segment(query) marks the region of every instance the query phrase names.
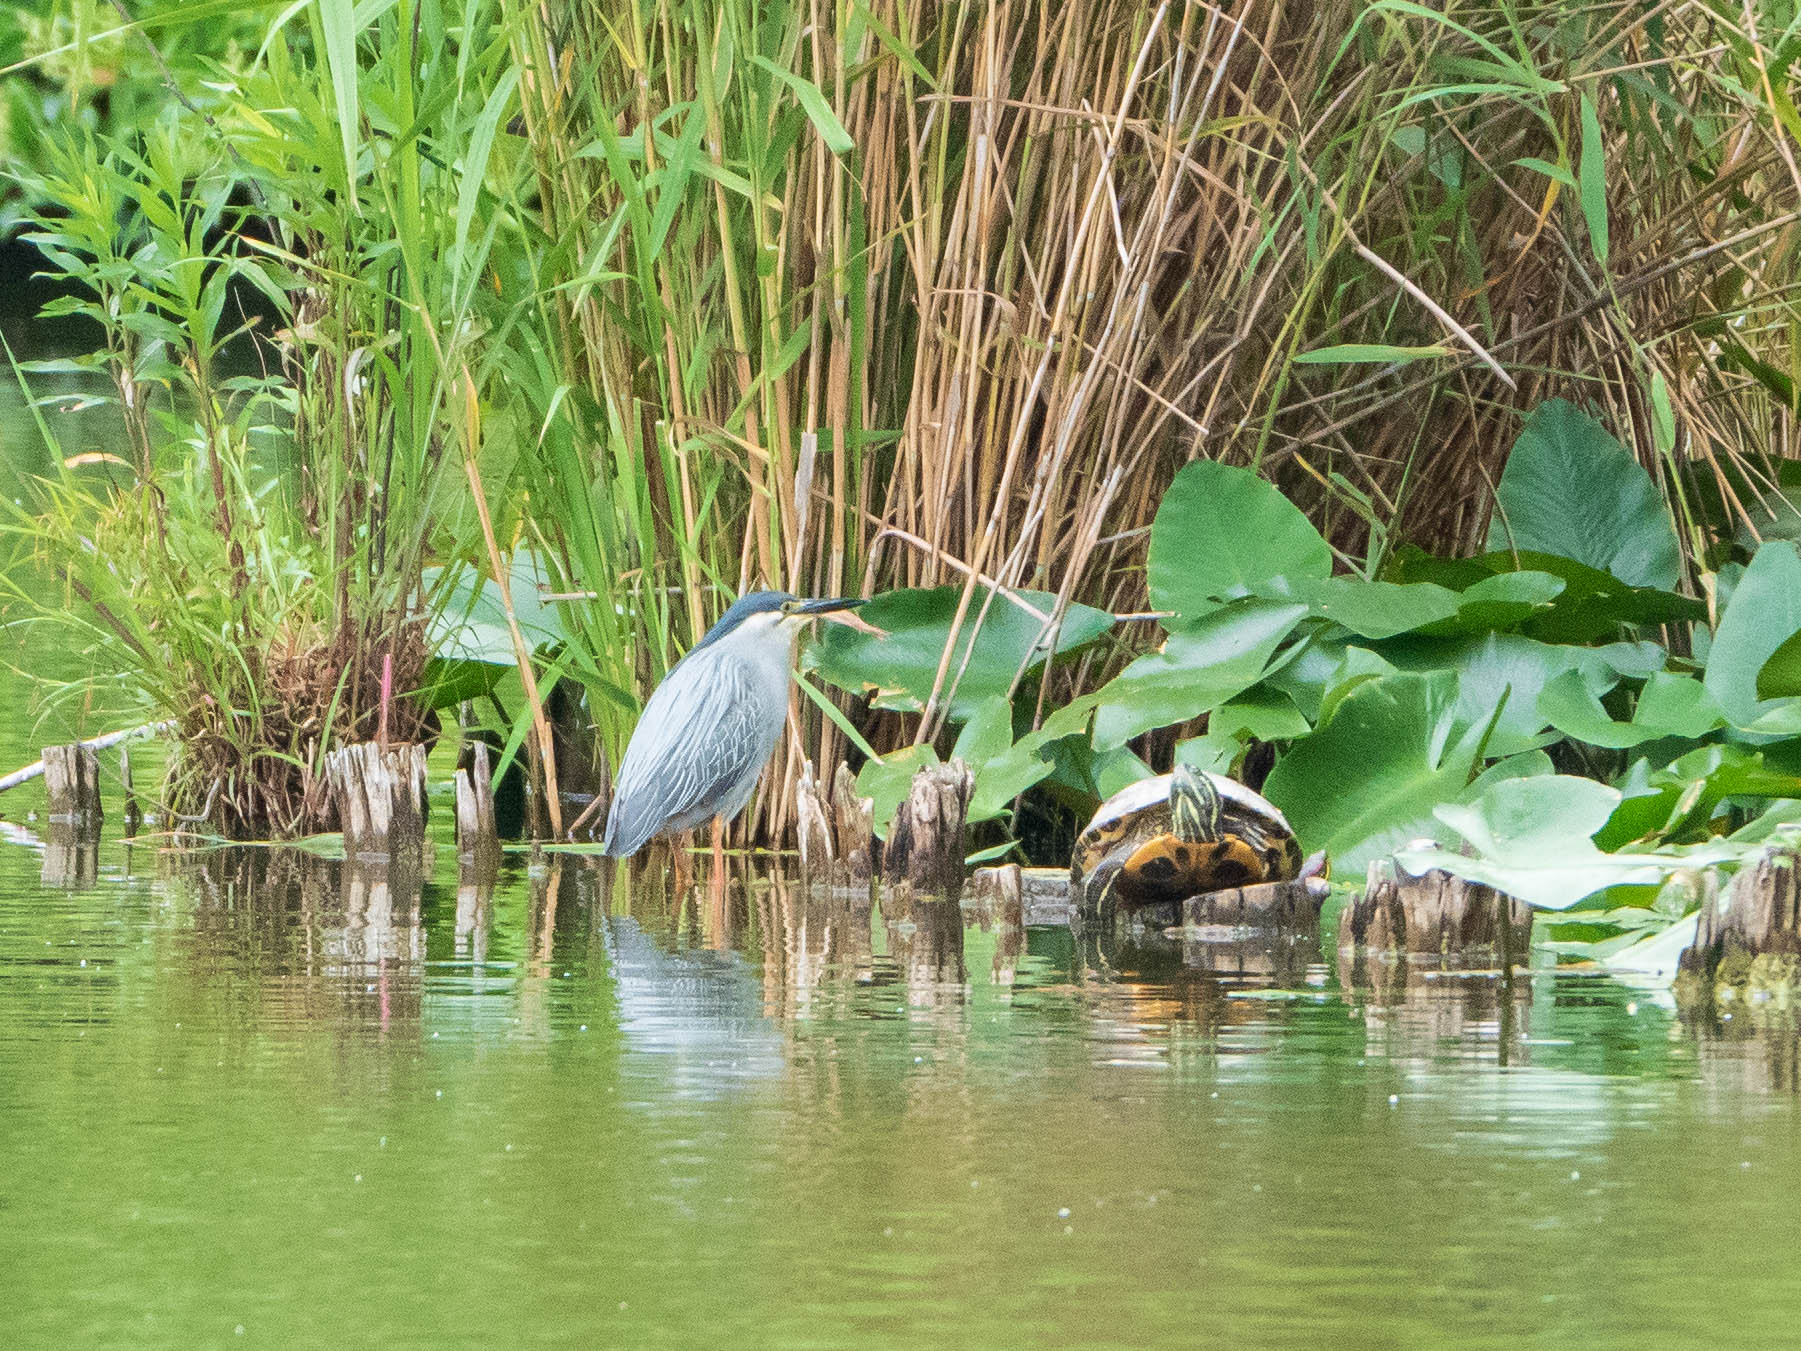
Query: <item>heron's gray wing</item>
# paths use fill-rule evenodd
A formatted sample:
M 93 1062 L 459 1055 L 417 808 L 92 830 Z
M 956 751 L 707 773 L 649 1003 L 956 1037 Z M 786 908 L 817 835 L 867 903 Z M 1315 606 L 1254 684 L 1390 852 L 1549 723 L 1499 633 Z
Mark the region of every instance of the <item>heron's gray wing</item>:
M 630 740 L 616 780 L 603 849 L 614 857 L 631 856 L 656 834 L 688 829 L 724 809 L 736 790 L 760 773 L 775 739 L 765 726 L 754 672 L 743 661 L 724 653 L 706 653 L 703 660 L 690 659 L 681 664 L 680 678 L 666 679 L 653 693 Z

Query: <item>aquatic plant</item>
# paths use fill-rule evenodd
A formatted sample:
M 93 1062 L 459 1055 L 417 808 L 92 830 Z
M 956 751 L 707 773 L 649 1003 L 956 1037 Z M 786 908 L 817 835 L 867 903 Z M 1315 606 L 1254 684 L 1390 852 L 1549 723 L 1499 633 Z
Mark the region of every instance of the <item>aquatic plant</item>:
M 308 50 L 331 53 L 325 62 L 297 61 L 286 28 L 270 29 L 256 70 L 233 86 L 229 112 L 216 119 L 179 105 L 119 140 L 71 130 L 25 181 L 36 206 L 28 236 L 71 289 L 46 312 L 89 319 L 105 345 L 64 365 L 105 375 L 126 436 L 115 452 L 68 458 L 8 526 L 61 584 L 37 603 L 33 642 L 68 641 L 92 648 L 97 670 L 150 718 L 175 722 L 180 746 L 165 793 L 171 811 L 233 835 L 318 829 L 331 821 L 319 778 L 324 753 L 350 740 L 428 740 L 437 732 L 425 625 L 453 588 L 425 588 L 423 566 L 438 548 L 455 559 L 497 554 L 487 503 L 470 495 L 485 422 L 507 417 L 506 397 L 482 398 L 493 376 L 473 344 L 506 317 L 485 281 L 507 268 L 501 216 L 475 220 L 501 106 L 483 86 L 506 84 L 498 50 L 465 49 L 454 63 L 419 59 L 443 35 L 436 7 L 392 6 L 363 46 L 332 5 L 311 9 Z M 54 410 L 39 422 L 54 444 Z

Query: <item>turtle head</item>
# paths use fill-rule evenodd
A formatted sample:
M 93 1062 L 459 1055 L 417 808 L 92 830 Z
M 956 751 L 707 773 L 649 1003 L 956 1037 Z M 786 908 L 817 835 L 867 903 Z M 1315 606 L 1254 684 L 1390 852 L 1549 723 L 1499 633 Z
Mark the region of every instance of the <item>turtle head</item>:
M 1179 762 L 1174 768 L 1169 797 L 1173 829 L 1178 838 L 1191 843 L 1202 843 L 1218 840 L 1222 834 L 1223 805 L 1219 792 L 1210 775 Z

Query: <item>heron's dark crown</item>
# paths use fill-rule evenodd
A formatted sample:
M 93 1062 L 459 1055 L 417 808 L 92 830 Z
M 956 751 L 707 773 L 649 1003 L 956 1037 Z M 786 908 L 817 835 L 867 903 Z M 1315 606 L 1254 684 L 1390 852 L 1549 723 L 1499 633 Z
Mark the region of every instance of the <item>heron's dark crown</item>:
M 736 601 L 707 632 L 691 651 L 696 651 L 727 635 L 752 614 L 776 611 L 796 599 L 793 595 L 782 591 L 766 590 L 748 593 Z

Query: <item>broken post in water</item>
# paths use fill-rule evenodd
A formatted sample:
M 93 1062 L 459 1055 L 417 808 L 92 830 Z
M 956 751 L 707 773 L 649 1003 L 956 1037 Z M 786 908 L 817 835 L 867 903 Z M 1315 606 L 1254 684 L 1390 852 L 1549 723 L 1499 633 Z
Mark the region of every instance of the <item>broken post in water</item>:
M 93 746 L 78 743 L 44 748 L 42 754 L 43 771 L 48 802 L 48 820 L 51 824 L 69 827 L 76 841 L 85 842 L 98 839 L 103 818 L 98 779 L 98 755 Z
M 1371 956 L 1427 955 L 1507 969 L 1515 962 L 1524 962 L 1530 945 L 1533 920 L 1531 908 L 1521 900 L 1437 868 L 1414 876 L 1389 857 L 1370 861 L 1365 890 L 1348 905 L 1341 921 L 1339 944 L 1341 955 L 1363 949 Z
M 490 749 L 485 743 L 477 741 L 468 744 L 468 767 L 459 766 L 455 771 L 456 833 L 459 861 L 465 867 L 491 873 L 497 866 L 501 852 L 497 827 L 493 794 Z
M 423 850 L 426 807 L 426 751 L 422 745 L 412 744 L 383 747 L 372 742 L 340 748 L 325 757 L 325 776 L 343 833 L 347 858 L 381 862 L 403 853 Z
M 1801 993 L 1801 850 L 1788 842 L 1771 843 L 1740 868 L 1722 892 L 1717 874 L 1710 870 L 1702 874 L 1702 893 L 1694 942 L 1680 956 L 1675 991 L 1678 1001 L 1690 1007 L 1729 1004 L 1755 998 L 1787 1008 Z
M 904 883 L 918 893 L 954 896 L 961 890 L 965 869 L 964 829 L 973 787 L 973 773 L 961 759 L 953 759 L 949 763 L 920 767 L 913 779 L 910 792 L 897 811 L 883 853 L 882 880 L 889 888 Z
M 803 877 L 833 885 L 851 887 L 866 886 L 871 879 L 878 846 L 873 830 L 873 800 L 857 795 L 854 776 L 844 764 L 837 766 L 829 799 L 818 782 L 811 761 L 805 762 L 796 789 L 798 841 Z

